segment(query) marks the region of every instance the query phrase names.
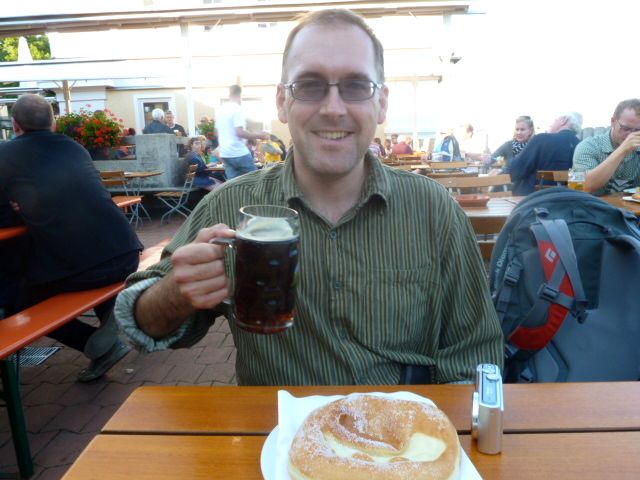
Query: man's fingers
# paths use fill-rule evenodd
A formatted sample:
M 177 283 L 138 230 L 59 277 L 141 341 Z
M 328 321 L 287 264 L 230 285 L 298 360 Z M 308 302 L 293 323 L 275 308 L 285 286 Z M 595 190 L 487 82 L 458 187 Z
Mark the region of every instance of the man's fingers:
M 235 237 L 235 231 L 231 229 L 225 224 L 217 224 L 212 227 L 205 228 L 199 231 L 193 243 L 208 243 L 216 237 L 231 238 Z

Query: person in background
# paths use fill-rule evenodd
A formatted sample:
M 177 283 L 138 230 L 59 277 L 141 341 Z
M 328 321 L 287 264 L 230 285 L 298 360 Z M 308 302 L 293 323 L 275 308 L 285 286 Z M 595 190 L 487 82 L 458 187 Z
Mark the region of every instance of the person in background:
M 173 132 L 176 136 L 180 136 L 184 137 L 188 136 L 188 135 L 184 127 L 179 124 L 175 123 L 175 115 L 171 110 L 167 110 L 164 114 L 164 119 L 165 123 Z
M 315 10 L 303 17 L 287 38 L 283 56 L 281 83 L 277 86 L 276 101 L 279 120 L 288 125 L 294 143 L 285 163 L 244 175 L 205 196 L 164 251 L 162 262 L 129 278 L 128 287 L 118 297 L 116 311 L 120 327 L 138 347 L 147 350 L 188 347 L 203 337 L 223 310 L 230 293 L 222 246 L 210 242 L 214 237 L 233 237 L 239 207 L 250 204 L 285 205 L 298 211 L 300 219 L 300 254 L 295 307 L 295 326 L 277 336 L 261 336 L 241 330 L 233 321 L 229 323 L 237 349 L 236 374 L 240 385 L 325 385 L 472 382 L 479 362 L 502 365 L 503 341 L 474 233 L 466 215 L 443 187 L 427 178 L 384 166 L 368 149 L 378 126 L 385 122 L 389 89 L 384 83 L 384 49 L 363 18 L 345 9 Z M 424 215 L 423 205 L 438 215 Z
M 598 194 L 614 192 L 640 186 L 640 99 L 634 98 L 620 102 L 616 107 L 610 122 L 611 126 L 604 134 L 587 138 L 578 144 L 575 150 L 573 158 L 573 169 L 580 171 L 586 171 L 584 190 Z
M 265 165 L 277 163 L 283 161 L 283 151 L 281 147 L 277 137 L 275 135 L 271 135 L 269 140 L 262 142 L 260 149 L 261 148 L 263 155 L 263 160 Z
M 163 133 L 174 134 L 173 130 L 170 129 L 164 122 L 164 110 L 157 108 L 152 111 L 152 120 L 149 124 L 145 126 L 143 130 L 143 134 L 150 134 Z
M 43 97 L 29 94 L 21 96 L 12 107 L 12 124 L 17 137 L 0 145 L 0 198 L 9 202 L 27 228 L 23 277 L 14 310 L 18 312 L 58 293 L 98 288 L 122 281 L 131 273 L 136 271 L 142 246 L 123 213 L 112 200 L 110 194 L 105 188 L 87 150 L 68 136 L 52 133 L 53 113 L 51 107 Z M 78 381 L 89 381 L 98 378 L 125 356 L 130 349 L 118 339 L 116 326 L 111 315 L 115 298 L 93 308 L 101 324 L 99 329 L 75 319 L 47 335 L 76 350 L 83 352 L 91 361 L 89 366 L 78 374 Z
M 207 169 L 207 165 L 203 157 L 205 144 L 203 138 L 199 136 L 190 138 L 187 147 L 187 152 L 184 157 L 185 164 L 188 166 L 193 164 L 197 166 L 196 174 L 193 185 L 204 190 L 210 191 L 217 187 L 221 182 L 213 177 Z
M 376 137 L 370 145 L 369 150 L 381 160 L 385 159 L 384 151 L 384 147 L 382 146 L 380 138 Z
M 392 146 L 391 139 L 385 139 L 384 144 L 384 149 L 385 157 L 390 157 L 388 156 L 392 154 Z
M 255 161 L 246 143 L 247 140 L 269 140 L 269 134 L 265 132 L 255 133 L 246 131 L 246 118 L 241 107 L 241 94 L 242 90 L 239 85 L 232 85 L 229 90 L 229 101 L 221 106 L 216 115 L 216 119 L 221 159 L 225 167 L 226 178 L 230 180 L 245 173 L 256 170 Z
M 410 154 L 414 153 L 410 146 L 407 142 L 407 136 L 402 135 L 397 138 L 397 143 L 392 146 L 392 153 L 395 155 Z
M 513 138 L 504 143 L 490 155 L 483 155 L 482 160 L 489 168 L 498 169 L 491 173 L 495 174 L 504 170 L 519 153 L 524 149 L 527 144 L 535 134 L 535 129 L 533 120 L 528 116 L 521 116 L 516 118 Z
M 582 114 L 571 112 L 554 119 L 547 133 L 538 134 L 531 138 L 521 152 L 511 160 L 510 164 L 506 168 L 506 173 L 510 173 L 513 184 L 513 194 L 517 196 L 527 195 L 535 191 L 536 175 L 539 170 L 566 170 L 571 168 L 574 151 L 580 140 L 577 135 L 581 132 L 582 124 Z
M 441 133 L 444 135 L 439 143 L 437 144 L 432 153 L 432 157 L 441 161 L 462 161 L 463 159 L 459 143 L 454 134 L 453 129 L 449 129 Z

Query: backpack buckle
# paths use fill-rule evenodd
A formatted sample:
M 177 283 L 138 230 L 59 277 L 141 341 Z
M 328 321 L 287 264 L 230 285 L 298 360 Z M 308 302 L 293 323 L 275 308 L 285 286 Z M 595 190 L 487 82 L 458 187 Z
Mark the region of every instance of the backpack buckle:
M 509 268 L 505 273 L 504 280 L 504 284 L 505 284 L 512 287 L 516 285 L 519 279 L 520 275 L 520 271 L 519 269 L 515 269 Z
M 545 283 L 541 285 L 537 293 L 539 297 L 551 303 L 555 301 L 559 294 L 559 290 L 552 287 Z

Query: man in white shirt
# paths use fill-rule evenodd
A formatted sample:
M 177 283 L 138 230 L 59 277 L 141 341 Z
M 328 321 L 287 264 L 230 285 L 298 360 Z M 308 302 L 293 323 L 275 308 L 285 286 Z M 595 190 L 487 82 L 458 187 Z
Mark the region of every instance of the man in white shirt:
M 224 164 L 227 179 L 231 179 L 243 174 L 256 170 L 255 162 L 244 140 L 260 139 L 269 140 L 269 134 L 264 132 L 260 133 L 252 133 L 245 130 L 246 122 L 245 116 L 241 108 L 241 87 L 237 85 L 231 85 L 229 93 L 230 101 L 222 105 L 216 114 L 216 121 L 221 159 Z

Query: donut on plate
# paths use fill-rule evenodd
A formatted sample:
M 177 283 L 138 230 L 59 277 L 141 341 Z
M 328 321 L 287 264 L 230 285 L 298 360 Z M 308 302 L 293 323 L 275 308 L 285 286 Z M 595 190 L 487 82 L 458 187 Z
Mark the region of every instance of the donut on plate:
M 334 401 L 315 410 L 307 417 L 294 437 L 289 453 L 289 473 L 293 479 L 316 480 L 379 480 L 454 479 L 458 477 L 460 458 L 460 447 L 456 430 L 445 414 L 435 406 L 426 403 L 369 395 L 354 395 Z

